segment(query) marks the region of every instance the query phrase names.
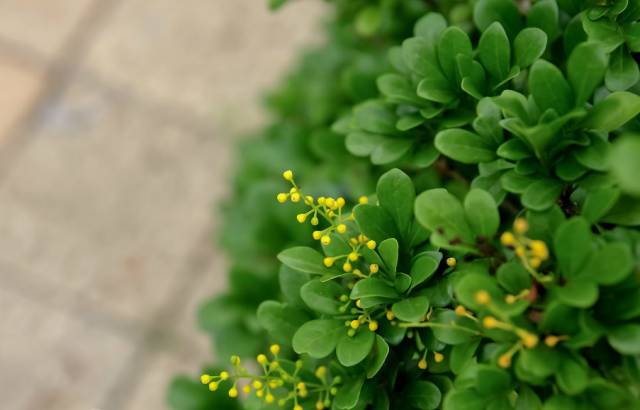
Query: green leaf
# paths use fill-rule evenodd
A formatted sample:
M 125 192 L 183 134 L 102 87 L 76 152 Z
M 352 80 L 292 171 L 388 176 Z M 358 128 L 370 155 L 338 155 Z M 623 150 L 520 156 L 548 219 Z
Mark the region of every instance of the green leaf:
M 367 365 L 367 378 L 370 379 L 374 377 L 382 368 L 384 364 L 389 353 L 389 346 L 382 336 L 375 334 L 375 341 L 372 352 L 371 359 Z
M 495 22 L 488 27 L 483 33 L 480 38 L 478 48 L 478 53 L 480 60 L 487 71 L 493 78 L 495 82 L 499 82 L 506 78 L 510 70 L 511 53 L 509 39 L 503 27 L 499 22 Z
M 279 276 L 278 276 L 280 288 L 283 294 L 285 301 L 295 306 L 304 306 L 304 303 L 300 295 L 300 290 L 302 286 L 308 282 L 310 278 L 309 275 L 296 271 L 284 265 L 282 265 L 279 271 Z
M 411 287 L 412 281 L 412 277 L 404 273 L 398 272 L 395 277 L 394 284 L 396 289 L 399 293 L 403 293 L 407 291 Z
M 466 220 L 463 207 L 459 200 L 442 188 L 429 190 L 424 192 L 417 197 L 415 204 L 415 214 L 418 221 L 425 227 L 433 232 L 444 230 L 443 234 L 448 238 L 458 237 L 468 243 L 473 243 L 473 234 Z
M 319 319 L 304 323 L 297 331 L 292 338 L 292 346 L 296 353 L 301 354 L 308 354 L 312 357 L 318 359 L 324 358 L 333 352 L 336 347 L 340 335 L 346 333 L 344 322 L 340 320 Z
M 500 223 L 500 218 L 497 206 L 495 201 L 491 195 L 485 191 L 480 189 L 471 189 L 465 198 L 464 204 L 466 219 L 476 235 L 491 238 L 496 234 Z
M 412 279 L 411 289 L 412 289 L 429 279 L 436 271 L 442 259 L 442 254 L 438 252 L 424 252 L 416 256 L 411 266 L 410 275 Z
M 494 395 L 505 392 L 511 388 L 511 377 L 506 371 L 490 365 L 479 365 L 477 369 L 476 384 L 476 388 L 481 395 Z
M 456 388 L 446 395 L 443 404 L 443 410 L 487 410 L 490 398 L 480 397 L 475 389 L 460 389 Z
M 339 339 L 336 349 L 337 358 L 342 365 L 348 367 L 354 366 L 364 360 L 370 353 L 374 344 L 375 336 L 376 334 L 367 329 L 363 329 L 357 333 L 352 337 L 345 333 Z
M 395 125 L 396 117 L 390 106 L 380 101 L 369 101 L 356 106 L 353 111 L 358 127 L 364 131 L 376 134 L 389 135 L 393 135 L 396 131 Z
M 614 206 L 620 196 L 620 189 L 613 187 L 607 187 L 588 191 L 586 195 L 585 200 L 582 206 L 582 215 L 592 224 L 597 222 L 606 215 L 609 210 Z
M 348 151 L 354 155 L 359 156 L 368 156 L 380 145 L 388 139 L 385 136 L 357 131 L 348 134 L 345 141 L 345 145 Z
M 352 290 L 350 296 L 353 300 L 361 298 L 379 297 L 380 298 L 394 299 L 399 296 L 394 287 L 380 279 L 374 278 L 369 278 L 358 281 Z
M 457 71 L 457 59 L 459 55 L 472 57 L 472 47 L 470 39 L 466 33 L 456 26 L 452 26 L 442 32 L 438 44 L 438 60 L 443 71 L 450 81 L 454 84 L 458 84 L 458 80 L 456 76 Z
M 516 261 L 510 261 L 500 266 L 497 271 L 497 279 L 500 285 L 510 293 L 513 294 L 518 294 L 525 289 L 530 289 L 531 285 L 531 277 L 522 264 Z
M 532 184 L 525 190 L 521 199 L 523 205 L 528 208 L 535 211 L 543 211 L 551 207 L 559 196 L 563 188 L 563 184 L 553 179 L 541 179 L 543 180 L 538 180 Z
M 379 243 L 385 239 L 391 237 L 399 236 L 392 218 L 384 208 L 367 204 L 356 205 L 353 211 L 354 215 L 359 227 L 363 234 Z
M 340 313 L 339 309 L 342 304 L 339 300 L 340 296 L 344 293 L 342 287 L 335 282 L 331 281 L 323 281 L 319 279 L 315 279 L 305 284 L 301 289 L 300 294 L 306 305 L 313 310 L 323 314 L 336 315 Z
M 628 196 L 623 194 L 618 200 L 614 206 L 602 219 L 603 222 L 607 222 L 624 226 L 640 226 L 640 201 L 635 197 Z
M 390 238 L 381 242 L 378 246 L 378 251 L 388 271 L 394 276 L 397 268 L 399 252 L 399 246 L 398 241 L 394 238 Z
M 636 355 L 640 354 L 640 324 L 627 324 L 619 326 L 610 329 L 607 335 L 607 339 L 610 345 L 621 354 L 628 355 Z
M 541 113 L 549 109 L 554 109 L 557 113 L 561 115 L 570 111 L 573 106 L 574 100 L 571 88 L 569 84 L 563 76 L 561 71 L 554 65 L 544 60 L 538 60 L 532 65 L 529 77 L 529 89 Z
M 420 322 L 426 314 L 429 308 L 429 299 L 424 296 L 418 296 L 416 297 L 407 298 L 393 304 L 392 311 L 396 317 L 403 321 L 410 322 Z
M 590 281 L 579 278 L 574 278 L 576 279 L 569 281 L 565 286 L 556 288 L 556 293 L 559 300 L 569 306 L 581 308 L 587 308 L 593 305 L 597 301 L 599 292 L 596 284 Z
M 590 138 L 591 142 L 589 146 L 582 147 L 574 151 L 573 154 L 575 158 L 579 163 L 588 168 L 599 171 L 606 171 L 608 168 L 607 159 L 610 149 L 610 144 L 605 140 L 597 136 L 591 135 Z
M 522 23 L 519 11 L 513 1 L 509 0 L 480 0 L 475 3 L 473 17 L 475 24 L 481 31 L 485 31 L 493 23 L 497 21 L 501 23 L 511 38 L 520 31 Z
M 478 335 L 473 329 L 474 324 L 467 318 L 460 318 L 453 310 L 436 310 L 436 311 L 431 320 L 435 323 L 445 324 L 448 326 L 438 327 L 434 327 L 432 330 L 437 340 L 443 343 L 454 345 L 462 344 L 470 342 L 475 337 Z M 456 327 L 449 326 L 455 323 Z
M 445 155 L 455 160 L 463 163 L 470 164 L 493 161 L 496 158 L 495 147 L 477 134 L 461 129 L 449 129 L 439 132 L 436 136 L 434 143 L 437 149 Z
M 616 22 L 605 19 L 598 19 L 596 22 L 587 17 L 587 13 L 582 13 L 582 25 L 589 38 L 589 41 L 594 41 L 602 43 L 606 48 L 606 52 L 611 52 L 624 43 L 624 37 L 620 28 Z
M 446 77 L 439 68 L 430 66 L 428 70 L 424 73 L 424 77 L 419 83 L 416 91 L 417 95 L 427 100 L 439 103 L 446 104 L 450 103 L 455 100 L 456 96 L 455 90 L 454 90 Z
M 257 311 L 257 316 L 258 322 L 274 339 L 288 344 L 291 339 L 301 325 L 309 320 L 309 316 L 302 310 L 274 301 L 266 301 L 261 303 Z
M 542 410 L 542 404 L 540 398 L 536 394 L 530 387 L 524 385 L 519 388 L 518 395 L 515 410 Z
M 589 224 L 583 217 L 574 217 L 566 221 L 557 229 L 554 239 L 554 247 L 555 255 L 562 273 L 566 276 L 572 277 L 578 275 L 587 258 L 592 248 L 592 236 Z
M 355 378 L 351 378 L 347 379 L 343 385 L 339 389 L 334 401 L 334 405 L 339 409 L 353 409 L 358 402 L 364 381 L 364 377 L 359 377 Z
M 295 248 L 290 248 L 279 253 L 277 257 L 283 264 L 297 271 L 313 274 L 324 274 L 328 272 L 324 267 L 323 262 L 323 256 L 319 252 L 312 248 L 308 247 L 293 247 Z
M 522 69 L 528 67 L 543 55 L 547 45 L 547 36 L 544 31 L 537 28 L 526 28 L 517 35 L 514 42 L 515 63 Z
M 414 408 L 426 410 L 436 410 L 440 404 L 442 397 L 441 392 L 435 384 L 427 381 L 419 380 L 411 383 L 403 393 L 403 396 L 408 404 Z
M 462 305 L 471 309 L 476 310 L 482 309 L 483 305 L 478 304 L 476 297 L 477 292 L 483 290 L 489 293 L 493 301 L 503 301 L 503 293 L 499 288 L 495 279 L 488 275 L 476 273 L 466 273 L 464 276 L 460 277 L 455 286 L 455 294 Z
M 533 5 L 529 10 L 527 16 L 527 25 L 530 27 L 537 27 L 543 30 L 547 34 L 548 38 L 552 40 L 556 38 L 560 29 L 559 24 L 559 12 L 556 0 L 540 0 Z
M 637 116 L 640 112 L 640 96 L 632 93 L 623 91 L 621 92 L 614 92 L 601 101 L 597 103 L 585 118 L 582 127 L 589 129 L 593 129 L 608 132 L 613 131 L 619 128 L 627 122 Z
M 589 379 L 587 372 L 586 364 L 567 354 L 565 354 L 562 359 L 561 363 L 556 374 L 556 380 L 560 388 L 565 394 L 576 395 L 582 392 L 587 386 Z
M 480 343 L 480 339 L 467 343 L 455 345 L 451 350 L 450 357 L 450 365 L 451 369 L 454 374 L 460 374 L 465 368 L 468 365 L 475 362 L 474 358 L 478 347 Z
M 386 209 L 395 221 L 398 231 L 405 237 L 407 237 L 413 217 L 413 204 L 416 196 L 414 187 L 410 177 L 398 169 L 392 169 L 381 176 L 377 185 L 377 195 L 380 206 Z
M 404 76 L 397 74 L 390 73 L 379 76 L 376 82 L 379 90 L 390 102 L 397 103 L 404 103 L 418 105 L 420 104 L 420 100 L 415 93 L 415 89 L 409 80 L 409 79 Z
M 617 140 L 614 144 L 610 154 L 609 161 L 612 173 L 623 190 L 633 195 L 640 196 L 640 141 L 640 137 L 636 135 L 628 135 Z
M 393 162 L 401 160 L 411 149 L 414 143 L 412 140 L 396 138 L 392 139 L 386 139 L 371 152 L 371 162 L 375 165 L 384 165 L 393 163 Z
M 613 285 L 622 281 L 631 274 L 634 264 L 634 259 L 628 244 L 621 242 L 607 243 L 595 252 L 591 254 L 585 269 L 584 275 L 602 285 Z
M 628 54 L 625 47 L 620 47 L 612 53 L 611 58 L 605 78 L 605 83 L 608 89 L 612 91 L 624 91 L 636 84 L 640 76 L 640 70 L 638 69 L 638 65 L 632 56 Z
M 534 183 L 535 179 L 527 176 L 523 176 L 512 170 L 506 172 L 501 176 L 500 181 L 503 189 L 509 192 L 521 194 L 525 192 L 530 185 Z
M 567 65 L 568 78 L 573 88 L 576 106 L 581 107 L 590 99 L 595 89 L 601 84 L 608 66 L 608 57 L 605 51 L 599 43 L 583 43 L 574 48 L 569 58 Z
M 415 36 L 422 37 L 427 40 L 432 44 L 435 44 L 438 38 L 447 27 L 447 21 L 440 13 L 430 12 L 425 15 L 417 21 L 414 27 L 414 32 Z

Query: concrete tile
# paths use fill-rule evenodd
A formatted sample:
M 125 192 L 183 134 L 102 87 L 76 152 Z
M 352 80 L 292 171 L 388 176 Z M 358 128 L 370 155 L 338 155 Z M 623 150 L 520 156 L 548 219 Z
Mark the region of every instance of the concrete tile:
M 9 410 L 87 410 L 96 407 L 106 388 L 117 376 L 119 370 L 133 350 L 130 341 L 119 337 L 103 329 L 67 316 L 38 303 L 18 296 L 0 287 L 0 384 L 2 388 L 2 408 Z
M 0 191 L 0 258 L 21 267 L 37 276 L 45 277 L 57 287 L 78 294 L 84 301 L 126 320 L 144 320 L 159 307 L 188 265 L 191 249 L 211 228 L 212 201 L 222 194 L 229 161 L 229 147 L 211 135 L 194 134 L 156 117 L 118 95 L 79 80 L 60 101 L 49 107 L 41 116 L 36 130 L 24 152 L 11 169 Z
M 178 105 L 199 114 L 208 121 L 213 117 L 219 128 L 226 127 L 231 134 L 245 131 L 254 127 L 261 117 L 257 98 L 258 92 L 272 85 L 290 63 L 300 47 L 319 37 L 318 18 L 324 11 L 324 5 L 317 1 L 296 1 L 274 14 L 267 10 L 265 2 L 253 0 L 185 0 L 178 2 L 171 0 L 129 0 L 116 10 L 107 27 L 100 33 L 89 53 L 85 67 L 110 82 L 134 91 L 146 98 Z
M 0 53 L 0 91 L 0 148 L 5 141 L 9 132 L 30 108 L 42 85 L 42 71 L 35 68 L 13 58 L 3 53 Z M 0 5 L 0 15 L 2 15 L 1 7 Z
M 48 58 L 52 58 L 68 38 L 76 26 L 92 0 L 2 0 L 0 4 L 0 36 L 7 38 L 23 47 L 31 49 Z
M 127 401 L 127 403 L 122 410 L 157 409 L 155 410 L 168 409 L 167 402 L 167 388 L 173 377 L 179 374 L 188 374 L 194 376 L 199 376 L 200 367 L 204 363 L 196 360 L 186 360 L 182 357 L 178 357 L 167 354 L 163 354 L 157 353 L 150 356 L 149 360 L 149 364 L 137 387 Z

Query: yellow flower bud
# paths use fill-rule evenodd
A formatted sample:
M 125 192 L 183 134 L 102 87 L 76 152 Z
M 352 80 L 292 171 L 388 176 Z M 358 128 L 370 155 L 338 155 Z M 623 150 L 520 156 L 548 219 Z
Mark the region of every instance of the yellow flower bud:
M 355 330 L 356 329 L 358 329 L 360 325 L 360 321 L 358 320 L 352 320 L 350 323 L 350 327 Z
M 498 365 L 503 368 L 508 368 L 511 366 L 511 362 L 512 360 L 511 355 L 507 354 L 502 354 L 498 359 Z
M 331 209 L 337 208 L 336 207 L 336 202 L 333 198 L 329 197 L 325 199 L 325 206 Z
M 451 267 L 455 267 L 457 265 L 457 261 L 456 258 L 452 257 L 448 257 L 446 261 L 447 266 Z
M 229 373 L 225 371 L 222 371 L 219 375 L 220 379 L 223 380 L 223 381 L 228 379 L 229 377 Z M 239 358 L 240 357 L 234 356 L 238 358 L 237 362 L 238 364 L 240 363 Z M 234 362 L 233 364 L 235 364 Z
M 256 391 L 256 395 L 258 398 L 262 398 L 264 395 L 264 390 L 258 390 Z
M 434 359 L 436 363 L 441 363 L 444 359 L 444 355 L 438 352 L 434 352 Z
M 370 331 L 372 332 L 376 332 L 374 331 L 378 330 L 378 323 L 374 321 L 371 321 L 368 326 Z
M 529 265 L 534 269 L 536 269 L 540 267 L 542 263 L 542 261 L 541 259 L 537 257 L 534 257 L 529 260 Z
M 315 406 L 316 410 L 323 410 L 325 407 L 323 402 L 319 400 L 320 401 L 317 401 Z
M 529 228 L 528 223 L 525 218 L 516 218 L 513 225 L 514 231 L 521 234 L 526 232 Z
M 559 343 L 560 339 L 558 336 L 553 335 L 550 335 L 546 336 L 544 341 L 547 346 L 550 347 L 554 347 Z
M 277 196 L 277 201 L 280 203 L 285 203 L 288 197 L 289 196 L 285 193 L 279 193 Z
M 334 258 L 330 257 L 325 257 L 323 260 L 323 262 L 326 267 L 329 267 L 333 266 L 334 262 Z
M 534 256 L 539 258 L 542 260 L 544 260 L 548 259 L 549 255 L 548 249 L 544 241 L 538 240 L 533 240 L 530 244 L 531 251 Z
M 351 272 L 352 270 L 352 266 L 349 262 L 345 262 L 342 267 L 342 268 L 344 271 L 345 272 Z
M 359 204 L 368 204 L 369 200 L 368 201 L 368 197 L 364 196 L 361 196 L 358 200 Z
M 343 197 L 339 197 L 338 199 L 337 197 L 336 204 L 338 208 L 343 208 L 346 203 L 345 199 Z
M 340 224 L 336 227 L 336 231 L 341 234 L 344 234 L 347 230 L 347 226 L 344 224 Z
M 369 267 L 370 272 L 373 273 L 377 273 L 379 270 L 379 266 L 376 264 L 371 264 Z
M 308 214 L 298 214 L 296 217 L 297 221 L 300 223 L 304 223 L 306 221 L 307 215 Z
M 296 404 L 293 409 L 294 410 L 304 410 L 302 406 L 298 404 Z
M 322 379 L 326 376 L 327 370 L 328 369 L 324 366 L 319 366 L 315 371 L 316 378 L 317 377 L 321 379 Z
M 295 203 L 299 202 L 301 198 L 301 196 L 298 192 L 294 192 L 296 193 L 291 194 L 291 201 Z
M 481 305 L 485 305 L 491 302 L 491 297 L 488 292 L 484 290 L 480 290 L 475 293 L 474 298 L 477 303 Z
M 377 244 L 376 243 L 374 240 L 369 240 L 366 245 L 369 249 L 373 250 L 375 249 Z
M 274 356 L 279 354 L 281 350 L 280 346 L 278 344 L 274 344 L 270 346 L 270 351 Z
M 304 197 L 305 204 L 309 205 L 313 205 L 314 203 L 314 198 L 312 196 L 308 195 Z
M 317 216 L 313 216 L 311 219 L 311 225 L 316 226 L 319 224 L 319 218 L 318 220 Z
M 352 252 L 348 255 L 348 259 L 351 261 L 357 261 L 359 257 L 359 254 L 356 252 Z
M 285 170 L 282 175 L 285 180 L 288 181 L 292 181 L 293 179 L 293 172 L 290 170 Z
M 324 205 L 326 200 L 326 198 L 324 197 L 319 197 L 317 201 L 319 205 Z
M 320 240 L 322 236 L 322 232 L 320 231 L 314 231 L 312 234 L 313 239 L 318 240 Z
M 458 305 L 455 309 L 455 311 L 456 315 L 461 316 L 466 316 L 467 312 L 464 306 L 460 305 Z
M 200 379 L 202 384 L 205 384 L 203 385 L 209 384 L 212 379 L 212 377 L 211 376 L 207 374 L 203 374 Z
M 395 315 L 392 311 L 388 310 L 390 311 L 386 311 L 386 316 L 387 320 L 391 321 L 395 319 Z
M 217 382 L 210 382 L 208 386 L 210 391 L 217 391 L 217 390 L 219 387 L 219 383 Z
M 502 244 L 506 246 L 511 246 L 515 243 L 515 239 L 514 235 L 510 232 L 504 232 L 501 236 L 501 238 L 500 239 Z
M 331 242 L 331 238 L 327 235 L 323 235 L 320 240 L 322 245 L 328 246 Z
M 523 343 L 525 347 L 529 348 L 533 348 L 537 345 L 539 340 L 538 336 L 530 333 L 527 333 L 521 338 Z
M 488 329 L 492 329 L 496 327 L 498 324 L 498 322 L 494 317 L 488 316 L 484 318 L 482 322 L 484 327 Z
M 268 393 L 265 397 L 265 402 L 268 404 L 270 404 L 274 402 L 275 398 L 271 393 Z
M 505 302 L 508 304 L 512 304 L 516 302 L 517 301 L 517 297 L 513 295 L 507 295 L 505 298 Z
M 232 398 L 237 398 L 238 396 L 238 390 L 234 387 L 232 387 L 228 392 L 229 397 Z
M 254 380 L 252 384 L 254 389 L 258 390 L 263 388 L 263 383 L 258 380 Z
M 268 361 L 267 356 L 263 354 L 259 354 L 257 357 L 257 362 L 262 365 L 266 364 Z
M 518 257 L 524 257 L 526 254 L 525 248 L 522 246 L 518 246 L 515 248 L 515 252 Z
M 418 363 L 418 367 L 422 370 L 428 369 L 427 368 L 427 362 L 425 358 L 422 358 Z
M 356 306 L 359 308 L 362 308 L 362 303 L 360 299 L 359 298 L 356 302 Z
M 243 392 L 247 395 L 251 393 L 251 386 L 249 385 L 245 385 L 243 388 Z

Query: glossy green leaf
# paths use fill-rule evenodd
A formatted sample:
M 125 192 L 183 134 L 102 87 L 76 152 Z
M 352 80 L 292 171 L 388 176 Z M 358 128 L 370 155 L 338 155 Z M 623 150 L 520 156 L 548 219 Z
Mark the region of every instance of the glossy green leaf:
M 413 217 L 413 204 L 416 196 L 414 187 L 410 177 L 398 169 L 392 169 L 381 176 L 377 185 L 377 195 L 380 206 L 387 210 L 394 220 L 399 231 L 404 237 L 408 234 Z
M 371 358 L 367 365 L 367 378 L 370 379 L 374 377 L 382 368 L 388 356 L 389 352 L 389 346 L 385 340 L 381 336 L 376 334 L 372 352 Z
M 336 354 L 338 359 L 341 364 L 347 367 L 355 366 L 357 364 L 363 361 L 370 353 L 374 344 L 375 338 L 375 333 L 370 331 L 367 329 L 362 329 L 353 336 L 349 336 L 346 332 L 339 339 L 336 349 Z
M 398 236 L 395 224 L 391 216 L 384 208 L 367 204 L 362 204 L 355 207 L 353 212 L 359 227 L 363 234 L 379 243 L 385 239 L 391 237 Z
M 392 305 L 392 311 L 398 319 L 408 322 L 418 322 L 422 320 L 429 308 L 429 299 L 424 296 L 417 296 L 404 299 Z
M 398 241 L 394 238 L 389 238 L 379 243 L 377 250 L 381 257 L 387 270 L 393 275 L 396 271 L 398 262 L 399 254 L 399 245 Z
M 523 69 L 531 65 L 544 54 L 547 46 L 547 36 L 544 31 L 537 28 L 531 27 L 523 30 L 517 35 L 514 41 L 515 64 Z
M 352 290 L 350 295 L 351 299 L 367 298 L 374 297 L 393 299 L 399 296 L 395 288 L 384 281 L 376 278 L 368 278 L 358 281 Z
M 365 380 L 364 377 L 353 377 L 346 380 L 339 390 L 335 397 L 334 404 L 337 409 L 353 409 L 358 402 L 362 389 Z
M 529 89 L 540 111 L 543 112 L 549 109 L 553 109 L 559 114 L 564 114 L 570 111 L 574 104 L 574 97 L 570 86 L 558 68 L 552 64 L 544 60 L 538 60 L 532 65 L 529 77 Z
M 278 254 L 278 259 L 285 265 L 297 271 L 313 274 L 324 274 L 328 271 L 324 268 L 323 261 L 323 256 L 319 252 L 312 248 L 306 247 L 294 247 L 283 251 Z
M 480 38 L 478 48 L 478 55 L 484 67 L 491 76 L 498 82 L 506 78 L 511 67 L 511 51 L 509 39 L 501 23 L 495 22 L 488 27 L 483 33 Z
M 302 298 L 307 306 L 313 310 L 323 314 L 336 315 L 340 313 L 339 309 L 342 304 L 339 299 L 344 292 L 341 286 L 332 281 L 324 281 L 316 279 L 306 283 L 301 289 L 300 292 Z
M 340 336 L 346 333 L 344 322 L 340 320 L 319 319 L 304 323 L 296 332 L 293 336 L 292 341 L 293 349 L 299 354 L 305 353 L 314 358 L 320 359 L 325 357 L 332 353 L 336 347 Z
M 438 252 L 425 252 L 416 256 L 411 266 L 410 275 L 412 279 L 411 287 L 414 288 L 429 279 L 437 270 L 442 258 L 442 254 Z
M 257 315 L 258 323 L 276 340 L 288 343 L 301 325 L 309 320 L 309 316 L 304 310 L 274 301 L 266 301 L 261 303 L 257 311 Z
M 470 164 L 493 161 L 496 158 L 495 147 L 477 134 L 461 129 L 451 129 L 442 131 L 437 134 L 434 142 L 437 149 L 445 155 L 459 162 Z

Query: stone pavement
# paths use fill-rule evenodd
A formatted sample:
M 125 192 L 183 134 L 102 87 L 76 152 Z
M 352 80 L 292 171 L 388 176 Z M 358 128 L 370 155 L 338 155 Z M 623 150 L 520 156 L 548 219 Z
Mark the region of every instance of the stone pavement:
M 233 138 L 258 126 L 263 119 L 258 102 L 259 92 L 272 85 L 290 65 L 296 50 L 317 38 L 317 19 L 324 12 L 319 0 L 298 1 L 273 16 L 266 9 L 264 0 L 5 0 L 0 3 L 0 407 L 4 410 L 128 410 L 165 408 L 165 387 L 175 372 L 197 373 L 201 364 L 210 358 L 209 341 L 195 330 L 194 313 L 198 303 L 224 286 L 225 265 L 211 244 L 216 223 L 212 203 L 224 196 L 231 163 Z

